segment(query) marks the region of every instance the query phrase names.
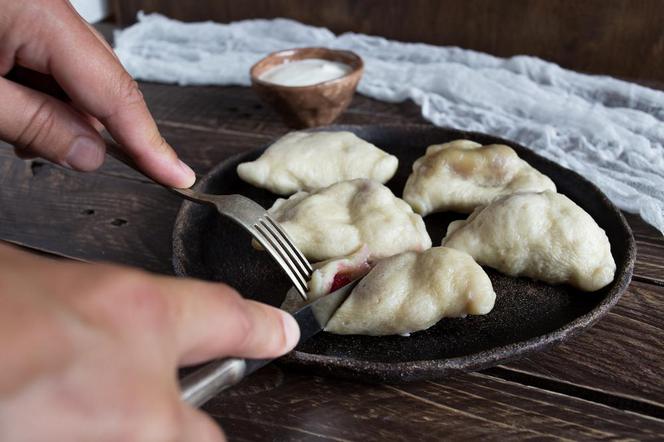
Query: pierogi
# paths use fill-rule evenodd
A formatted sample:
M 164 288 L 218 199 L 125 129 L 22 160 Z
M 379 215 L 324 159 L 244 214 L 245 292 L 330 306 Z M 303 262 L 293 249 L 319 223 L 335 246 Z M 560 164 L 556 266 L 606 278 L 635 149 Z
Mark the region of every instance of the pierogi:
M 396 197 L 385 185 L 364 178 L 336 183 L 329 187 L 312 192 L 299 192 L 287 199 L 278 199 L 268 211 L 272 216 L 288 233 L 296 245 L 309 260 L 315 262 L 350 255 L 366 243 L 372 261 L 410 250 L 422 251 L 431 247 L 431 241 L 421 216 L 415 213 L 407 203 Z
M 238 165 L 237 172 L 241 179 L 257 187 L 264 188 L 280 195 L 289 195 L 301 190 L 310 191 L 326 187 L 338 182 L 358 178 L 367 178 L 384 184 L 395 174 L 398 164 L 398 159 L 351 133 L 343 131 L 337 132 L 292 132 L 285 135 L 273 144 L 256 160 Z
M 595 291 L 607 285 L 613 280 L 616 266 L 611 253 L 609 241 L 606 235 L 589 214 L 564 195 L 548 191 L 539 193 L 521 193 L 503 197 L 484 207 L 478 207 L 466 220 L 451 222 L 441 245 L 467 252 L 480 264 L 492 267 L 510 276 L 524 276 L 554 284 L 566 283 L 585 291 Z
M 337 334 L 355 334 L 379 336 L 384 335 L 407 334 L 429 328 L 443 318 L 460 317 L 485 314 L 491 311 L 495 302 L 495 295 L 490 279 L 478 264 L 467 253 L 444 247 L 434 247 L 420 253 L 406 252 L 379 261 L 359 283 L 327 324 L 325 331 Z M 283 307 L 293 310 L 298 303 L 297 296 L 292 290 Z
M 408 178 L 403 194 L 403 199 L 411 205 L 415 211 L 423 216 L 433 212 L 450 211 L 470 213 L 478 206 L 485 205 L 498 197 L 514 193 L 527 191 L 538 192 L 547 190 L 556 191 L 555 183 L 520 158 L 513 149 L 505 145 L 496 144 L 483 146 L 478 143 L 467 140 L 457 140 L 443 144 L 429 146 L 424 156 L 415 161 L 412 174 Z
M 316 299 L 332 292 L 352 281 L 368 273 L 371 268 L 369 261 L 369 247 L 363 244 L 362 247 L 357 251 L 346 257 L 340 258 L 335 258 L 318 263 L 314 265 L 315 269 L 309 282 L 308 289 L 308 293 L 309 299 Z

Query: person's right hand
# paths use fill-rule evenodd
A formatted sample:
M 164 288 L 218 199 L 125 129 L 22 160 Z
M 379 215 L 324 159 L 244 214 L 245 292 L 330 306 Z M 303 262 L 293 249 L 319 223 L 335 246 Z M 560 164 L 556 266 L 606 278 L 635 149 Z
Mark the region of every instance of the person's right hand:
M 258 358 L 276 357 L 290 350 L 299 340 L 299 330 L 293 318 L 283 311 L 242 298 L 226 285 L 151 275 L 140 271 L 114 266 L 62 262 L 34 256 L 0 244 L 0 419 L 0 441 L 66 440 L 123 441 L 223 441 L 222 433 L 209 417 L 181 401 L 176 377 L 177 367 L 223 356 Z

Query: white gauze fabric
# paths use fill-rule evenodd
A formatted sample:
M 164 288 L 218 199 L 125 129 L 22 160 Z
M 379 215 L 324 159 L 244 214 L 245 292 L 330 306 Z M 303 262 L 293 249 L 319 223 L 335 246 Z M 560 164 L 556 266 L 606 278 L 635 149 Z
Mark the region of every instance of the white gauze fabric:
M 505 59 L 465 49 L 391 41 L 383 38 L 351 33 L 336 36 L 327 29 L 309 26 L 287 19 L 250 20 L 221 24 L 211 22 L 184 23 L 156 14 L 139 14 L 139 23 L 115 34 L 116 52 L 128 71 L 137 79 L 186 85 L 250 85 L 249 67 L 268 53 L 292 47 L 319 46 L 352 50 L 365 60 L 365 73 L 358 87 L 359 94 L 394 103 L 410 99 L 422 107 L 422 116 L 436 125 L 482 132 L 514 140 L 563 165 L 576 171 L 596 184 L 622 209 L 638 214 L 664 234 L 664 93 L 610 77 L 586 75 L 563 69 L 555 64 L 531 56 L 517 56 Z

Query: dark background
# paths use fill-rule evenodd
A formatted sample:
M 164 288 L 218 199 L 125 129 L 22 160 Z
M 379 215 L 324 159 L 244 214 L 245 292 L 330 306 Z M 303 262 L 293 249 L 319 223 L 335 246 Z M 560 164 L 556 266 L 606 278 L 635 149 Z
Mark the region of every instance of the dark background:
M 134 23 L 137 11 L 157 12 L 185 21 L 211 20 L 225 22 L 250 18 L 288 17 L 311 25 L 327 27 L 336 33 L 351 31 L 384 36 L 396 40 L 448 45 L 477 50 L 504 57 L 521 54 L 535 55 L 568 68 L 590 73 L 605 74 L 644 81 L 664 81 L 664 0 L 244 0 L 240 1 L 112 0 L 117 24 L 124 25 Z

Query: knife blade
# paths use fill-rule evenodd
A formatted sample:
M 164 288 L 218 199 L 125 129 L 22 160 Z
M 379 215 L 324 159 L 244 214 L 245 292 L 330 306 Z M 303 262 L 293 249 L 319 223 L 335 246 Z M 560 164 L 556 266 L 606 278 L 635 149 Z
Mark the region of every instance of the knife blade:
M 210 362 L 194 372 L 184 377 L 180 382 L 182 400 L 193 406 L 199 407 L 222 391 L 240 382 L 243 378 L 271 362 L 274 359 L 257 359 L 225 358 Z M 298 342 L 298 346 L 323 330 L 336 311 L 346 299 L 361 278 L 359 278 L 342 287 L 304 306 L 292 314 L 300 328 L 300 338 Z

